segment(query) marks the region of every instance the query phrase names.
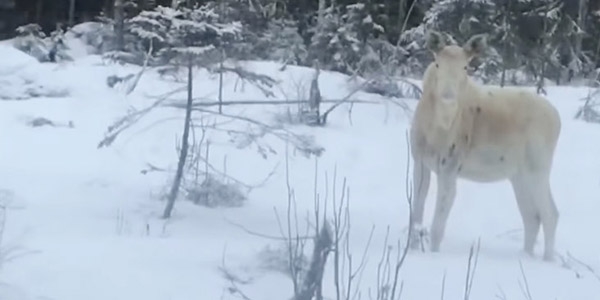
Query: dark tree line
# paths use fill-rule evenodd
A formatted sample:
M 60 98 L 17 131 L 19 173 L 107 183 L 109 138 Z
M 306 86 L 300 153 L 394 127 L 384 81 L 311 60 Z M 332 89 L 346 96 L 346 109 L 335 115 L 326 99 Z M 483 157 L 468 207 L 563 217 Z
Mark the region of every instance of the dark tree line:
M 0 32 L 6 36 L 14 35 L 17 26 L 32 23 L 39 24 L 46 33 L 55 30 L 57 24 L 66 25 L 88 21 L 117 19 L 112 25 L 117 33 L 122 32 L 116 39 L 115 50 L 130 52 L 146 52 L 152 39 L 140 36 L 136 26 L 146 26 L 149 32 L 163 30 L 149 27 L 151 22 L 144 25 L 134 20 L 145 11 L 154 11 L 159 6 L 192 8 L 205 5 L 211 6 L 219 13 L 219 22 L 238 21 L 243 25 L 241 39 L 229 44 L 226 50 L 228 57 L 282 60 L 286 63 L 313 66 L 317 60 L 322 68 L 352 74 L 366 75 L 371 74 L 404 75 L 419 73 L 432 56 L 423 49 L 424 33 L 431 28 L 447 33 L 450 38 L 461 44 L 473 34 L 488 33 L 491 47 L 485 58 L 475 61 L 472 67 L 484 80 L 506 82 L 532 81 L 537 82 L 542 78 L 550 78 L 560 83 L 579 77 L 591 78 L 600 61 L 600 1 L 584 0 L 331 0 L 88 0 L 0 0 L 0 8 L 5 16 Z

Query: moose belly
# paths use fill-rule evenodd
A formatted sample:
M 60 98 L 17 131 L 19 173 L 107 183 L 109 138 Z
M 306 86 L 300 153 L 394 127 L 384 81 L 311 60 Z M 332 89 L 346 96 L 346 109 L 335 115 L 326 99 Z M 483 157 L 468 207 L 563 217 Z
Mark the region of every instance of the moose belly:
M 462 163 L 458 175 L 459 177 L 473 181 L 480 182 L 491 182 L 506 179 L 514 175 L 518 170 L 519 159 L 518 158 L 518 154 L 513 151 L 500 151 L 488 148 L 486 149 L 473 149 Z

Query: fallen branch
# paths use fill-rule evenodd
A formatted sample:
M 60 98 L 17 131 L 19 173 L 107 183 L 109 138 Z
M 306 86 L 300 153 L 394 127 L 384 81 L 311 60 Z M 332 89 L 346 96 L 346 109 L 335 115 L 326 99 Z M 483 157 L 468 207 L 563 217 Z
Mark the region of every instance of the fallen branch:
M 220 103 L 218 101 L 204 102 L 195 102 L 192 107 L 208 107 L 222 105 L 222 106 L 241 105 L 284 105 L 301 104 L 308 103 L 308 100 L 240 100 L 236 101 L 224 101 Z M 377 101 L 363 100 L 348 100 L 345 98 L 341 100 L 322 100 L 321 103 L 331 103 L 338 104 L 349 103 L 372 104 L 381 104 Z M 174 102 L 163 105 L 163 106 L 181 108 L 185 108 L 185 104 L 181 103 L 176 103 Z M 194 99 L 197 100 L 203 100 L 201 99 Z

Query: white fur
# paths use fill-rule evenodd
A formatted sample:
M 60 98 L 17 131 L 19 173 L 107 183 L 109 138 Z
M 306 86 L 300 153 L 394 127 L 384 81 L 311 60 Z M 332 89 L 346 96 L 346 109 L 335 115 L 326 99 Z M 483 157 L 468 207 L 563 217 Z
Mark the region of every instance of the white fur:
M 457 177 L 477 182 L 490 182 L 507 180 L 511 182 L 524 225 L 524 251 L 532 255 L 539 230 L 543 226 L 545 243 L 544 260 L 552 260 L 554 256 L 555 236 L 559 214 L 554 202 L 549 182 L 553 158 L 561 127 L 560 117 L 556 109 L 545 99 L 521 88 L 481 86 L 469 78 L 465 67 L 473 56 L 479 54 L 485 47 L 485 39 L 481 36 L 472 37 L 463 47 L 448 45 L 434 31 L 430 36 L 429 49 L 435 54 L 435 60 L 426 70 L 423 83 L 423 95 L 417 106 L 411 128 L 411 153 L 415 162 L 414 181 L 413 230 L 422 226 L 425 201 L 429 188 L 431 171 L 436 174 L 438 183 L 436 207 L 431 228 L 431 251 L 439 251 L 448 217 L 456 196 Z M 455 103 L 441 103 L 441 88 L 457 94 Z

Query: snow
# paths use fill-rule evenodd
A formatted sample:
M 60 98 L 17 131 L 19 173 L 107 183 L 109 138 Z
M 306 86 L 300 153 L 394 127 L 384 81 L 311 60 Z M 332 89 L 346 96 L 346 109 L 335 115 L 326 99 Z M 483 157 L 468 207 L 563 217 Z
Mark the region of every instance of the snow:
M 3 76 L 10 75 L 21 69 L 31 66 L 36 66 L 39 64 L 37 60 L 23 52 L 16 49 L 10 45 L 0 45 L 0 54 L 4 59 L 0 63 L 1 75 Z
M 36 62 L 14 50 L 1 46 L 2 70 L 13 70 L 2 77 L 23 78 L 49 89 L 67 89 L 68 96 L 32 98 L 20 101 L 0 101 L 0 187 L 7 210 L 1 245 L 0 299 L 5 300 L 103 300 L 234 299 L 229 283 L 219 270 L 223 263 L 237 276 L 252 282 L 238 286 L 252 300 L 291 299 L 292 282 L 280 272 L 270 270 L 261 263 L 266 249 L 277 249 L 281 242 L 251 234 L 239 227 L 264 235 L 280 236 L 275 209 L 284 219 L 287 205 L 284 143 L 273 137 L 262 139 L 276 151 L 265 159 L 253 148 L 237 149 L 223 132 L 210 132 L 210 161 L 216 168 L 249 185 L 258 185 L 268 176 L 266 183 L 252 190 L 242 208 L 204 208 L 179 198 L 171 221 L 160 219 L 164 203 L 161 197 L 167 190 L 177 161 L 176 142 L 180 141 L 184 112 L 161 106 L 125 132 L 108 148 L 96 149 L 108 126 L 134 108 L 140 109 L 151 105 L 157 96 L 182 86 L 148 70 L 133 93 L 127 96 L 118 89 L 107 88 L 106 76 L 136 73 L 140 68 L 103 62 L 99 56 L 85 55 L 60 65 Z M 334 171 L 337 175 L 336 196 L 340 195 L 344 176 L 350 188 L 351 244 L 355 267 L 365 248 L 371 229 L 375 227 L 360 285 L 363 299 L 376 288 L 377 270 L 388 225 L 390 246 L 404 240 L 408 214 L 405 197 L 406 133 L 411 115 L 377 95 L 357 93 L 355 99 L 376 101 L 381 104 L 355 104 L 350 113 L 349 106 L 342 106 L 332 113 L 325 128 L 287 125 L 294 132 L 314 135 L 316 142 L 326 149 L 317 161 L 290 150 L 289 180 L 296 197 L 300 228 L 305 228 L 305 216 L 313 211 L 315 165 L 319 194 L 332 200 Z M 449 219 L 446 236 L 440 253 L 410 251 L 399 275 L 404 282 L 402 299 L 439 299 L 444 275 L 446 299 L 462 298 L 470 246 L 479 238 L 481 246 L 471 299 L 492 299 L 503 292 L 507 299 L 522 299 L 520 261 L 534 299 L 592 299 L 599 293 L 600 282 L 583 266 L 573 261 L 550 263 L 541 261 L 542 237 L 538 238 L 536 258 L 520 255 L 522 240 L 521 220 L 508 182 L 481 184 L 459 181 L 458 197 Z M 600 267 L 600 242 L 594 229 L 600 227 L 598 194 L 600 190 L 600 131 L 597 126 L 572 119 L 587 92 L 585 88 L 548 86 L 548 98 L 559 110 L 564 123 L 552 174 L 553 194 L 560 212 L 556 250 L 565 258 L 567 252 L 596 269 Z M 281 87 L 272 89 L 278 99 L 295 98 L 299 86 L 309 87 L 313 73 L 308 69 L 290 66 L 281 72 L 279 64 L 268 62 L 244 62 L 245 68 L 279 79 Z M 224 78 L 223 99 L 238 101 L 266 99 L 260 90 L 228 73 Z M 347 77 L 337 73 L 321 71 L 320 85 L 324 99 L 342 99 L 353 89 Z M 281 106 L 224 106 L 224 113 L 249 117 L 270 124 L 286 110 Z M 218 94 L 218 76 L 197 69 L 193 88 L 197 98 L 215 101 Z M 229 129 L 248 130 L 248 124 L 207 115 L 204 120 Z M 29 127 L 26 121 L 42 116 L 58 124 L 73 123 L 74 127 L 62 126 Z M 331 260 L 324 278 L 324 295 L 335 297 Z M 425 218 L 428 226 L 434 205 L 435 181 L 433 177 Z M 172 172 L 140 172 L 149 163 Z M 12 86 L 16 95 L 22 90 L 16 79 Z M 180 93 L 173 97 L 183 102 L 186 94 Z M 416 100 L 404 100 L 414 109 Z

